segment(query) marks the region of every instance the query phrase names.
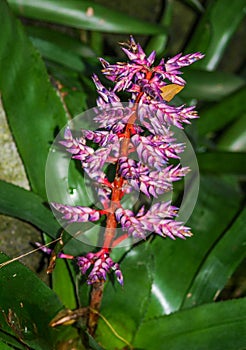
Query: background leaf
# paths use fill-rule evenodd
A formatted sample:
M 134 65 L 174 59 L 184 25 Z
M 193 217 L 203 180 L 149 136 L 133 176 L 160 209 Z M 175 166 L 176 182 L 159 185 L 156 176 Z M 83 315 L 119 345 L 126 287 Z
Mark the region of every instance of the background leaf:
M 170 350 L 180 350 L 186 348 L 192 349 L 207 350 L 207 349 L 216 350 L 223 348 L 224 350 L 239 349 L 243 349 L 246 343 L 246 336 L 244 331 L 246 326 L 246 321 L 245 314 L 241 312 L 245 307 L 245 300 L 242 299 L 205 305 L 180 312 L 167 316 L 159 317 L 145 321 L 141 326 L 134 341 L 134 346 L 145 349 L 153 349 L 153 347 L 160 349 L 164 346 Z
M 0 41 L 0 68 L 1 72 L 0 81 L 0 87 L 4 108 L 20 154 L 25 166 L 26 172 L 30 181 L 33 191 L 46 198 L 45 183 L 45 166 L 49 148 L 57 131 L 66 124 L 67 120 L 63 106 L 50 83 L 45 67 L 38 53 L 31 45 L 22 27 L 15 19 L 10 12 L 5 1 L 0 1 L 0 14 L 1 28 L 4 33 Z
M 197 100 L 212 101 L 217 101 L 235 92 L 239 89 L 245 86 L 245 80 L 241 77 L 230 73 L 226 73 L 218 71 L 214 72 L 210 72 L 199 70 L 197 68 L 197 61 L 195 68 L 184 72 L 184 78 L 188 83 L 180 94 L 182 96 L 185 98 L 196 98 Z
M 44 350 L 53 349 L 54 345 L 58 339 L 63 339 L 67 336 L 63 331 L 55 330 L 47 325 L 57 312 L 63 308 L 63 306 L 54 293 L 38 278 L 29 270 L 20 263 L 16 262 L 0 268 L 0 278 L 1 296 L 0 303 L 1 311 L 0 316 L 1 324 L 1 328 L 5 333 L 22 340 L 21 342 L 37 350 L 41 349 Z M 1 263 L 7 260 L 7 256 L 1 253 L 0 258 Z M 9 319 L 9 325 L 7 321 Z
M 208 6 L 193 34 L 190 41 L 186 47 L 187 52 L 191 52 L 200 51 L 206 54 L 205 58 L 196 64 L 199 68 L 203 68 L 210 71 L 215 69 L 218 65 L 230 40 L 241 22 L 245 15 L 245 0 L 240 0 L 232 2 L 229 0 L 217 0 L 215 1 L 209 1 Z
M 199 271 L 191 285 L 189 291 L 182 307 L 185 308 L 204 303 L 209 302 L 217 297 L 219 293 L 224 287 L 227 281 L 240 263 L 246 257 L 245 246 L 245 233 L 244 229 L 246 220 L 246 208 L 244 208 L 223 236 L 212 248 L 200 267 Z
M 121 264 L 121 269 L 124 275 L 124 286 L 123 288 L 117 284 L 108 283 L 106 287 L 102 304 L 101 313 L 113 327 L 117 333 L 131 343 L 132 338 L 136 332 L 145 315 L 149 299 L 152 280 L 152 256 L 149 252 L 148 246 L 140 245 L 129 252 Z M 121 347 L 125 344 L 115 336 L 103 320 L 100 320 L 96 338 L 107 350 L 114 349 L 116 346 Z
M 242 87 L 244 88 L 239 89 L 235 92 L 224 98 L 219 102 L 207 107 L 203 108 L 200 114 L 201 118 L 196 121 L 196 123 L 200 135 L 204 135 L 210 132 L 214 132 L 219 130 L 226 126 L 230 123 L 238 118 L 242 115 L 246 113 L 246 107 L 244 102 L 246 97 L 246 87 Z
M 42 198 L 36 194 L 30 191 L 28 191 L 22 188 L 6 182 L 0 180 L 0 213 L 18 218 L 28 222 L 32 224 L 38 228 L 46 233 L 53 238 L 56 238 L 57 233 L 60 227 L 58 223 L 55 219 L 51 211 L 45 206 Z
M 246 175 L 246 153 L 241 152 L 224 152 L 210 152 L 202 153 L 197 155 L 199 166 L 201 171 L 206 172 L 224 174 L 228 174 Z
M 134 34 L 138 33 L 143 34 L 155 34 L 163 32 L 164 28 L 156 24 L 143 21 L 129 16 L 123 13 L 119 13 L 101 5 L 87 1 L 79 2 L 75 0 L 60 0 L 59 2 L 52 0 L 43 0 L 41 1 L 35 0 L 30 3 L 28 0 L 9 0 L 12 9 L 18 14 L 23 16 L 65 25 L 90 30 L 107 32 L 130 33 Z
M 152 290 L 147 317 L 154 317 L 163 314 L 168 314 L 180 309 L 191 284 L 198 272 L 201 265 L 207 257 L 211 249 L 227 227 L 229 226 L 240 208 L 240 193 L 231 184 L 227 179 L 217 178 L 214 176 L 201 176 L 200 190 L 197 203 L 194 212 L 186 225 L 192 228 L 193 237 L 185 241 L 180 240 L 174 241 L 157 237 L 151 245 L 152 253 L 154 257 L 154 263 L 152 267 L 153 273 L 153 279 Z

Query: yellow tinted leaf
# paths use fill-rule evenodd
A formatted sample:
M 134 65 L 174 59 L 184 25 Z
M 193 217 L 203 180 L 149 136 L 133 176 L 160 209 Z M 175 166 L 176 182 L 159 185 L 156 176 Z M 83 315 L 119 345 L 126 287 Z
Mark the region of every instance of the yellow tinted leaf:
M 177 94 L 185 87 L 180 85 L 174 84 L 170 84 L 161 88 L 162 93 L 161 94 L 161 95 L 165 101 L 171 101 L 175 96 Z

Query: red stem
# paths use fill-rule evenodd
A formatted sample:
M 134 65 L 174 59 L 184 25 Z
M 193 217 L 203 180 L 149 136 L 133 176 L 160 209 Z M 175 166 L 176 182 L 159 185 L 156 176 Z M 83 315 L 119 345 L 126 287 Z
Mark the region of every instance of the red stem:
M 107 218 L 107 222 L 105 230 L 105 237 L 103 247 L 99 253 L 105 252 L 110 253 L 112 247 L 114 247 L 128 237 L 127 233 L 118 238 L 114 241 L 117 224 L 115 213 L 116 209 L 120 207 L 120 201 L 125 193 L 122 189 L 124 181 L 123 177 L 119 173 L 119 165 L 117 162 L 116 169 L 116 173 L 115 178 L 112 184 L 110 184 L 110 188 L 112 189 L 111 202 L 109 207 L 106 212 Z M 95 332 L 97 325 L 102 297 L 103 297 L 104 281 L 99 281 L 101 282 L 94 283 L 92 287 L 89 312 L 88 319 L 88 329 L 89 333 L 93 336 Z M 134 107 L 131 115 L 128 121 L 126 126 L 125 131 L 121 137 L 120 146 L 119 157 L 127 157 L 130 152 L 129 149 L 130 139 L 134 130 L 133 126 L 137 118 L 137 106 L 144 92 L 140 92 L 136 99 L 136 103 Z M 146 77 L 149 81 L 152 75 L 151 71 L 146 72 Z

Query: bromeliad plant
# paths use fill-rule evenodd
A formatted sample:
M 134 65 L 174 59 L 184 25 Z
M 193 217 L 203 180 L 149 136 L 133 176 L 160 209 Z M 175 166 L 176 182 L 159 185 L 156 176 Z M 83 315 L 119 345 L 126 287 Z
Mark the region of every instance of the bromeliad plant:
M 169 127 L 174 126 L 181 128 L 184 123 L 188 123 L 198 116 L 193 106 L 189 107 L 181 106 L 177 107 L 169 104 L 170 92 L 173 88 L 179 89 L 186 83 L 180 76 L 180 68 L 190 65 L 204 56 L 200 53 L 189 54 L 184 56 L 179 54 L 165 62 L 163 58 L 158 65 L 154 66 L 155 56 L 154 51 L 147 57 L 140 45 L 130 36 L 130 42 L 122 44 L 129 61 L 111 64 L 101 58 L 104 76 L 115 84 L 113 89 L 106 89 L 95 74 L 93 79 L 99 95 L 94 119 L 98 126 L 97 130 L 82 130 L 82 136 L 78 138 L 73 137 L 71 130 L 67 127 L 62 145 L 72 154 L 72 158 L 80 160 L 84 172 L 88 175 L 96 189 L 101 208 L 96 207 L 74 206 L 57 203 L 51 203 L 55 210 L 62 214 L 62 218 L 69 223 L 80 222 L 96 222 L 105 217 L 105 225 L 104 242 L 99 250 L 76 258 L 80 270 L 83 275 L 87 274 L 87 284 L 103 284 L 108 273 L 113 271 L 119 283 L 123 285 L 123 276 L 118 263 L 114 262 L 110 256 L 110 252 L 125 240 L 131 238 L 133 242 L 146 239 L 148 234 L 155 233 L 163 237 L 178 238 L 184 239 L 191 236 L 190 229 L 176 219 L 178 215 L 178 209 L 172 205 L 170 201 L 158 201 L 159 196 L 172 190 L 172 183 L 179 180 L 186 175 L 190 168 L 179 165 L 170 165 L 170 159 L 179 160 L 179 154 L 183 152 L 185 144 L 178 143 Z M 126 208 L 122 201 L 125 195 L 136 191 L 146 196 L 149 201 L 147 205 L 143 205 L 136 209 Z M 129 104 L 122 103 L 117 93 L 123 91 L 130 93 Z M 109 163 L 114 165 L 114 179 L 109 179 L 108 168 L 104 166 Z M 150 203 L 152 198 L 156 198 L 155 204 Z M 61 254 L 60 257 L 69 257 Z M 95 308 L 93 300 L 91 305 Z
M 242 132 L 245 128 L 245 81 L 242 68 L 242 45 L 236 45 L 238 29 L 244 14 L 245 0 L 232 1 L 227 0 L 209 1 L 171 1 L 163 2 L 158 25 L 151 12 L 151 23 L 126 16 L 123 12 L 111 10 L 92 1 L 74 1 L 34 0 L 35 6 L 30 6 L 30 1 L 2 0 L 0 6 L 2 36 L 0 42 L 0 62 L 1 118 L 5 114 L 24 166 L 29 185 L 19 178 L 19 173 L 26 179 L 23 169 L 18 167 L 18 178 L 13 178 L 12 170 L 17 169 L 12 141 L 6 143 L 5 132 L 1 125 L 2 158 L 0 189 L 0 213 L 26 221 L 38 229 L 34 237 L 28 238 L 29 228 L 21 221 L 13 240 L 12 221 L 1 219 L 1 249 L 10 256 L 0 253 L 0 349 L 101 349 L 151 349 L 172 349 L 195 348 L 216 350 L 222 348 L 227 350 L 245 348 L 245 318 L 241 311 L 245 305 L 245 299 L 234 300 L 245 295 L 239 265 L 245 256 L 245 198 L 242 183 L 245 172 L 245 144 Z M 111 202 L 116 171 L 122 165 L 113 150 L 126 141 L 125 131 L 107 128 L 107 116 L 112 114 L 114 104 L 97 112 L 103 114 L 96 128 L 83 124 L 82 129 L 89 129 L 98 135 L 105 133 L 114 134 L 113 141 L 106 146 L 90 139 L 88 130 L 82 134 L 86 147 L 91 147 L 93 155 L 103 148 L 113 147 L 102 170 L 110 184 L 99 185 L 96 178 L 91 179 L 92 190 L 86 191 L 92 172 L 84 169 L 89 175 L 82 179 L 79 159 L 69 162 L 69 173 L 64 175 L 64 169 L 53 172 L 57 186 L 48 201 L 68 205 L 88 206 L 99 217 L 98 221 L 70 224 L 73 228 L 84 231 L 81 237 L 93 241 L 99 230 L 99 248 L 88 247 L 80 241 L 63 233 L 64 251 L 58 256 L 72 260 L 59 259 L 52 275 L 52 289 L 44 283 L 33 272 L 10 257 L 30 250 L 29 241 L 39 240 L 41 231 L 54 241 L 61 232 L 61 227 L 46 205 L 45 171 L 50 145 L 57 131 L 80 112 L 94 106 L 96 98 L 95 88 L 91 82 L 91 72 L 96 72 L 98 63 L 95 57 L 111 53 L 108 62 L 116 62 L 116 52 L 105 32 L 123 34 L 129 32 L 142 37 L 147 52 L 157 51 L 157 58 L 168 52 L 171 58 L 175 52 L 205 52 L 206 58 L 183 69 L 188 85 L 174 103 L 191 105 L 193 97 L 200 100 L 199 113 L 201 117 L 185 129 L 192 139 L 200 169 L 200 190 L 195 210 L 186 225 L 192 227 L 193 239 L 164 240 L 157 234 L 132 247 L 126 247 L 133 226 L 122 227 L 120 210 L 134 213 L 130 220 L 140 222 L 138 212 L 143 217 L 151 214 L 151 207 L 170 198 L 170 193 L 159 194 L 154 186 L 156 196 L 143 187 L 143 181 L 158 169 L 160 174 L 173 164 L 191 165 L 192 171 L 174 185 L 175 197 L 184 182 L 184 198 L 188 183 L 195 187 L 193 180 L 193 164 L 186 162 L 187 146 L 184 153 L 175 153 L 181 160 L 169 157 L 164 164 L 152 166 L 150 173 L 138 173 L 124 180 L 123 195 L 115 209 L 117 224 L 108 253 L 114 264 L 119 264 L 124 278 L 124 287 L 119 284 L 114 273 L 104 274 L 102 278 L 87 287 L 86 281 L 99 260 L 93 260 L 103 247 L 103 237 L 110 213 L 110 205 L 105 209 L 103 201 Z M 175 93 L 183 86 L 168 79 L 171 66 L 159 75 L 148 63 L 134 62 L 131 56 L 127 64 L 117 65 L 117 73 L 127 73 L 115 81 L 108 81 L 110 87 L 133 75 L 132 88 L 139 86 L 139 91 L 128 92 L 130 85 L 123 91 L 112 91 L 124 101 L 133 94 L 131 103 L 116 102 L 136 113 L 136 119 L 129 131 L 128 162 L 132 172 L 141 163 L 151 169 L 138 154 L 140 146 L 149 149 L 160 132 L 157 126 L 153 133 L 149 128 L 161 116 L 149 110 L 157 97 L 145 89 L 154 82 L 142 81 L 149 73 L 167 83 L 160 88 L 158 105 L 169 104 L 173 88 Z M 103 288 L 103 297 L 95 340 L 88 336 L 87 330 L 91 331 L 93 311 L 90 302 L 99 300 Z M 73 267 L 91 251 L 90 267 L 78 281 Z M 69 324 L 78 316 L 79 336 L 74 327 L 50 327 L 49 324 L 56 314 L 60 316 L 50 325 Z M 184 222 L 185 206 L 179 204 L 180 196 L 171 202 L 179 206 L 179 215 L 172 218 Z M 62 159 L 69 160 L 63 146 L 52 153 L 62 155 Z M 73 139 L 81 133 L 71 127 Z M 53 87 L 54 82 L 59 89 L 61 100 Z M 143 239 L 152 231 L 144 230 Z M 51 261 L 59 250 L 56 245 Z M 35 269 L 34 258 L 28 265 Z M 178 137 L 183 132 L 176 127 Z M 176 143 L 186 142 L 177 137 Z M 132 54 L 133 48 L 124 46 Z M 113 66 L 106 64 L 106 72 Z M 63 319 L 59 311 L 66 311 Z M 140 11 L 149 11 L 144 5 Z M 177 18 L 180 9 L 183 16 Z M 105 118 L 105 126 L 99 127 Z M 161 217 L 158 222 L 169 219 Z M 188 191 L 192 198 L 194 191 Z M 20 15 L 22 23 L 16 19 Z

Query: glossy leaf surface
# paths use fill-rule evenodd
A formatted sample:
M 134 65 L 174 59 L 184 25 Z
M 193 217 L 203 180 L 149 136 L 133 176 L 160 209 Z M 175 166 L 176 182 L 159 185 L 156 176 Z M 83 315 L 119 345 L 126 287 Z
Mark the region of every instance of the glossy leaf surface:
M 239 0 L 232 2 L 229 0 L 217 0 L 215 1 L 209 1 L 207 8 L 199 23 L 196 27 L 191 39 L 186 48 L 187 52 L 200 51 L 206 54 L 205 58 L 196 65 L 210 71 L 215 69 L 218 65 L 231 38 L 237 29 L 245 15 L 245 0 Z
M 168 314 L 180 309 L 189 287 L 199 270 L 202 263 L 206 260 L 211 249 L 223 232 L 230 224 L 240 207 L 240 195 L 232 185 L 225 179 L 212 176 L 203 176 L 201 179 L 199 196 L 193 213 L 186 225 L 192 228 L 193 236 L 185 241 L 179 240 L 173 241 L 157 237 L 151 245 L 152 251 L 154 258 L 152 292 L 147 317 L 153 317 L 163 314 Z
M 10 12 L 4 0 L 0 4 L 0 11 L 1 29 L 4 34 L 1 38 L 0 45 L 0 68 L 1 72 L 0 81 L 0 86 L 4 108 L 20 154 L 24 162 L 25 168 L 33 190 L 44 198 L 46 197 L 45 188 L 45 166 L 49 148 L 55 135 L 55 131 L 63 127 L 67 120 L 61 103 L 55 91 L 51 85 L 44 65 L 39 54 L 31 45 L 22 27 L 15 19 Z
M 121 347 L 131 342 L 133 336 L 136 332 L 146 312 L 148 304 L 152 280 L 152 256 L 147 246 L 141 245 L 129 252 L 124 260 L 121 264 L 121 268 L 124 275 L 124 288 L 120 287 L 117 282 L 113 286 L 111 282 L 107 284 L 101 309 L 101 313 L 112 326 L 117 333 L 126 340 L 125 344 L 115 336 L 104 320 L 100 319 L 99 326 L 96 339 L 108 350 L 113 349 L 117 346 Z
M 243 87 L 232 94 L 223 99 L 219 102 L 214 104 L 209 107 L 203 109 L 200 113 L 200 119 L 197 120 L 196 123 L 200 135 L 204 135 L 210 132 L 214 132 L 219 130 L 226 126 L 234 120 L 238 119 L 242 115 L 246 113 L 246 107 L 245 103 L 246 95 L 246 87 Z
M 229 126 L 221 136 L 218 141 L 218 149 L 222 150 L 235 151 L 240 151 L 245 152 L 246 150 L 246 111 L 244 111 L 244 114 L 240 115 L 240 117 L 230 126 Z
M 223 98 L 235 92 L 239 89 L 245 86 L 245 80 L 240 77 L 230 73 L 226 73 L 218 71 L 213 72 L 209 72 L 196 69 L 191 69 L 184 72 L 184 78 L 188 83 L 180 94 L 186 98 L 196 98 L 197 100 L 212 101 L 218 101 Z
M 63 306 L 54 293 L 38 278 L 29 270 L 20 263 L 15 262 L 0 269 L 0 277 L 1 296 L 0 303 L 1 311 L 0 315 L 2 331 L 14 338 L 18 340 L 21 345 L 25 345 L 38 350 L 46 350 L 53 349 L 57 340 L 66 337 L 66 332 L 52 329 L 48 325 L 52 318 Z M 7 260 L 5 254 L 0 254 L 1 263 Z
M 51 211 L 46 207 L 42 198 L 36 194 L 30 191 L 28 191 L 22 188 L 6 182 L 0 180 L 0 213 L 14 217 L 28 222 L 32 224 L 49 235 L 50 237 L 55 238 L 60 227 L 58 223 L 55 219 Z
M 58 2 L 54 0 L 43 0 L 41 1 L 35 0 L 31 2 L 27 0 L 8 0 L 13 10 L 20 15 L 27 17 L 56 23 L 78 28 L 106 32 L 130 33 L 134 34 L 138 33 L 145 34 L 156 34 L 164 31 L 163 27 L 157 25 L 133 18 L 123 13 L 121 14 L 101 5 L 93 3 L 90 1 L 79 2 L 75 0 L 61 0 Z
M 219 292 L 223 289 L 227 281 L 240 263 L 246 257 L 245 244 L 245 234 L 246 212 L 246 207 L 235 220 L 232 225 L 220 239 L 211 249 L 207 257 L 203 262 L 196 277 L 192 283 L 188 292 L 182 308 L 185 308 L 204 303 L 209 302 L 217 296 Z
M 134 346 L 143 349 L 162 349 L 164 344 L 166 349 L 173 350 L 191 349 L 208 350 L 206 349 L 217 350 L 223 348 L 224 350 L 241 349 L 245 346 L 246 340 L 245 329 L 246 325 L 245 310 L 246 305 L 244 299 L 236 300 L 205 305 L 184 311 L 178 312 L 168 316 L 158 317 L 145 321 L 140 327 L 134 341 Z

